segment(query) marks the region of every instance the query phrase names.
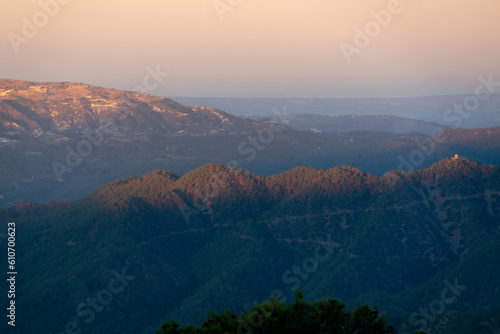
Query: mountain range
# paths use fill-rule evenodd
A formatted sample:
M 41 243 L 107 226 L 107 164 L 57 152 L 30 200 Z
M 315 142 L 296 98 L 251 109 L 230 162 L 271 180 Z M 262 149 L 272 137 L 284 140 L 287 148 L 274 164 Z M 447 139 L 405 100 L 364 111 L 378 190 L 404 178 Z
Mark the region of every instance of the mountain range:
M 294 115 L 286 115 L 281 118 L 282 122 L 291 128 L 304 131 L 335 133 L 356 132 L 365 131 L 384 132 L 396 134 L 403 134 L 416 133 L 431 136 L 444 129 L 451 127 L 432 122 L 387 115 L 356 115 L 334 116 L 307 114 L 296 114 Z M 266 119 L 266 117 L 251 117 L 254 119 Z
M 60 333 L 69 327 L 87 333 L 150 333 L 171 317 L 185 323 L 198 323 L 209 310 L 222 311 L 226 308 L 242 310 L 273 295 L 290 302 L 299 288 L 311 299 L 330 297 L 343 300 L 349 307 L 374 304 L 401 333 L 425 330 L 429 333 L 494 333 L 500 326 L 499 240 L 500 236 L 500 167 L 478 163 L 462 157 L 453 157 L 414 172 L 393 171 L 379 177 L 349 166 L 320 170 L 309 167 L 297 167 L 277 175 L 261 176 L 220 164 L 204 165 L 180 177 L 171 172 L 160 170 L 138 177 L 115 180 L 78 201 L 55 201 L 45 204 L 22 202 L 0 210 L 0 221 L 5 232 L 9 221 L 16 222 L 18 283 L 18 331 Z
M 116 179 L 142 175 L 153 170 L 162 169 L 181 175 L 208 163 L 221 163 L 259 174 L 277 174 L 299 166 L 309 166 L 320 170 L 336 166 L 349 165 L 379 176 L 394 169 L 413 170 L 427 167 L 445 158 L 458 154 L 482 163 L 500 164 L 500 127 L 477 129 L 457 129 L 435 128 L 433 137 L 417 133 L 405 134 L 371 131 L 360 131 L 337 133 L 315 133 L 311 131 L 300 131 L 287 126 L 287 109 L 278 105 L 273 112 L 274 119 L 260 120 L 243 119 L 214 108 L 201 106 L 188 107 L 169 99 L 141 93 L 102 88 L 79 83 L 31 82 L 3 79 L 0 83 L 0 207 L 26 200 L 45 202 L 55 199 L 75 200 L 84 197 L 97 188 Z
M 273 116 L 276 109 L 282 110 L 286 109 L 290 115 L 307 114 L 329 116 L 347 116 L 351 115 L 368 116 L 386 115 L 437 123 L 446 126 L 460 127 L 469 129 L 496 126 L 500 126 L 500 93 L 495 88 L 488 85 L 489 90 L 492 94 L 481 100 L 475 109 L 470 107 L 465 108 L 464 104 L 474 97 L 474 91 L 468 94 L 391 98 L 251 98 L 197 97 L 173 97 L 173 99 L 184 105 L 208 105 L 223 110 L 240 117 Z M 462 104 L 461 115 L 456 109 Z

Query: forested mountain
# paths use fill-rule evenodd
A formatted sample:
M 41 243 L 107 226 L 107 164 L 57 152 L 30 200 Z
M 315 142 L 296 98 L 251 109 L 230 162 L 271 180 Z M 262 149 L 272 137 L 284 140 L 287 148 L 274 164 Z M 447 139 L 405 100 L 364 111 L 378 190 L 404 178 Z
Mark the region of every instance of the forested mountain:
M 0 210 L 0 221 L 5 232 L 7 221 L 16 221 L 18 282 L 18 329 L 27 333 L 34 328 L 39 332 L 61 333 L 67 325 L 86 333 L 152 333 L 170 318 L 199 325 L 210 309 L 219 312 L 229 308 L 239 312 L 274 296 L 289 304 L 298 289 L 304 290 L 308 299 L 334 298 L 344 302 L 349 309 L 365 304 L 375 305 L 400 332 L 423 330 L 442 333 L 488 333 L 499 325 L 500 289 L 498 241 L 500 237 L 500 168 L 459 157 L 445 159 L 428 168 L 412 172 L 394 171 L 379 177 L 348 166 L 322 170 L 300 167 L 273 176 L 261 176 L 223 165 L 208 164 L 179 177 L 172 173 L 159 170 L 142 176 L 113 181 L 77 202 L 53 201 L 47 204 L 24 202 Z
M 187 107 L 168 99 L 141 93 L 114 90 L 77 83 L 40 83 L 0 79 L 0 207 L 26 200 L 45 202 L 59 198 L 74 200 L 86 196 L 93 190 L 116 179 L 142 175 L 157 169 L 170 170 L 179 176 L 208 163 L 228 164 L 259 174 L 276 174 L 300 166 L 310 166 L 318 169 L 344 165 L 349 165 L 376 175 L 395 169 L 415 170 L 427 167 L 444 158 L 458 154 L 482 163 L 500 164 L 500 127 L 474 130 L 447 129 L 440 133 L 437 126 L 435 138 L 417 134 L 398 135 L 389 133 L 364 131 L 330 134 L 293 130 L 285 125 L 287 109 L 278 104 L 272 109 L 274 121 L 245 120 L 210 107 Z

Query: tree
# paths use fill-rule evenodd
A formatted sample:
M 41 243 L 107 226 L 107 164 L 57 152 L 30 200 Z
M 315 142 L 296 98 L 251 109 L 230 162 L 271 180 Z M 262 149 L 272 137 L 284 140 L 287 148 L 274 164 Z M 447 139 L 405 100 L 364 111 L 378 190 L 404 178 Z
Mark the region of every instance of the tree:
M 309 302 L 304 301 L 304 294 L 300 290 L 296 293 L 294 303 L 286 304 L 277 298 L 272 298 L 268 301 L 244 311 L 241 315 L 237 316 L 233 311 L 228 310 L 218 314 L 213 311 L 209 312 L 208 317 L 203 323 L 201 327 L 195 327 L 188 325 L 179 330 L 179 326 L 173 319 L 164 324 L 156 334 L 190 334 L 194 333 L 213 334 L 253 333 L 258 334 L 270 333 L 277 334 L 300 334 L 304 333 L 335 334 L 379 334 L 394 333 L 392 326 L 387 326 L 384 318 L 380 317 L 376 307 L 372 310 L 368 305 L 362 306 L 350 312 L 346 312 L 344 303 L 331 299 Z

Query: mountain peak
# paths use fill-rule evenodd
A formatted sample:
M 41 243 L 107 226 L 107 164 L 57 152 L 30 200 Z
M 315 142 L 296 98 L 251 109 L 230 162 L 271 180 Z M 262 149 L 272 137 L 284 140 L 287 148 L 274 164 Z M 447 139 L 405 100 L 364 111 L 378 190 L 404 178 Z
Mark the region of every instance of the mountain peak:
M 468 174 L 468 173 L 491 169 L 491 167 L 486 165 L 482 165 L 465 157 L 461 157 L 457 155 L 449 158 L 446 158 L 434 164 L 427 168 L 427 169 L 436 173 L 449 174 L 447 173 L 456 174 L 457 172 L 460 174 Z
M 162 170 L 155 170 L 157 171 L 150 172 L 140 177 L 131 177 L 124 179 L 115 180 L 100 188 L 93 192 L 89 197 L 93 200 L 105 205 L 110 202 L 116 202 L 133 197 L 146 197 L 149 195 L 169 191 L 170 187 L 177 181 L 178 176 L 171 172 Z
M 119 128 L 123 132 L 133 132 L 139 126 L 149 130 L 154 128 L 163 135 L 204 135 L 221 133 L 236 123 L 244 124 L 248 123 L 228 114 L 210 107 L 192 107 L 183 106 L 167 98 L 136 92 L 124 91 L 93 86 L 80 83 L 62 82 L 33 82 L 4 79 L 0 81 L 0 132 L 5 131 L 14 134 L 42 136 L 42 140 L 49 134 L 48 140 L 53 141 L 53 135 L 72 133 L 88 129 L 94 129 L 108 127 Z

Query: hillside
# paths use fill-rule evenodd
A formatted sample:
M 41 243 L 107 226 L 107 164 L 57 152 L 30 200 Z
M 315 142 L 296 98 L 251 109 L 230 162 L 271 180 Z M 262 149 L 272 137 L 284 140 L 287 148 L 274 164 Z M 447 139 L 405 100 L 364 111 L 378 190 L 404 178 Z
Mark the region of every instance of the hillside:
M 138 178 L 132 177 L 112 182 L 77 202 L 55 201 L 48 204 L 25 202 L 0 210 L 0 220 L 4 225 L 11 220 L 16 221 L 18 270 L 24 274 L 16 287 L 23 293 L 18 296 L 19 329 L 29 332 L 29 327 L 58 333 L 72 320 L 86 333 L 116 332 L 131 333 L 152 333 L 170 317 L 186 322 L 197 323 L 209 310 L 222 311 L 228 307 L 239 311 L 274 295 L 290 301 L 297 289 L 302 289 L 312 299 L 331 297 L 342 300 L 349 307 L 378 304 L 381 311 L 401 330 L 417 330 L 420 326 L 411 315 L 439 296 L 445 280 L 467 285 L 455 303 L 446 304 L 445 308 L 429 326 L 459 327 L 461 317 L 449 316 L 466 313 L 474 315 L 468 326 L 499 322 L 495 312 L 500 306 L 498 265 L 495 248 L 500 230 L 500 170 L 498 166 L 482 165 L 465 158 L 451 158 L 415 172 L 394 171 L 380 177 L 346 166 L 323 170 L 301 167 L 274 176 L 260 176 L 219 164 L 205 165 L 181 177 L 166 171 L 155 171 Z M 123 289 L 113 294 L 110 302 L 91 312 L 87 298 L 96 298 L 120 272 L 126 278 Z
M 275 120 L 269 121 L 245 120 L 210 107 L 187 107 L 168 99 L 140 93 L 115 90 L 75 83 L 38 83 L 3 79 L 0 83 L 0 207 L 26 200 L 45 202 L 61 198 L 73 200 L 86 196 L 93 190 L 116 179 L 142 175 L 157 169 L 170 170 L 179 176 L 208 163 L 226 164 L 260 174 L 277 174 L 298 166 L 310 166 L 318 169 L 349 165 L 377 175 L 396 169 L 418 169 L 427 167 L 444 158 L 458 154 L 482 163 L 500 164 L 500 127 L 484 129 L 446 131 L 438 135 L 437 143 L 427 136 L 416 134 L 399 135 L 388 133 L 364 131 L 331 134 L 300 131 L 289 128 L 283 122 L 287 111 L 276 105 Z
M 169 99 L 141 93 L 122 91 L 69 82 L 57 83 L 43 82 L 39 83 L 11 80 L 0 80 L 1 126 L 2 133 L 34 136 L 46 143 L 68 141 L 68 136 L 87 130 L 110 127 L 110 136 L 119 137 L 121 132 L 127 132 L 128 138 L 121 138 L 121 142 L 140 141 L 145 133 L 137 132 L 140 127 L 147 129 L 150 135 L 177 136 L 189 134 L 200 136 L 228 132 L 245 132 L 251 129 L 252 122 L 245 121 L 219 110 L 207 107 L 185 107 Z

